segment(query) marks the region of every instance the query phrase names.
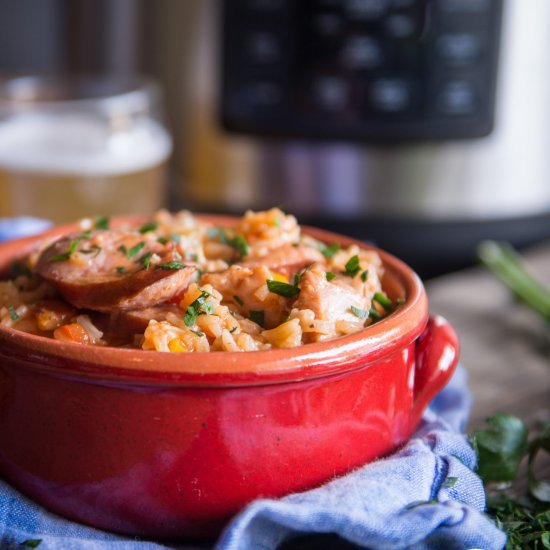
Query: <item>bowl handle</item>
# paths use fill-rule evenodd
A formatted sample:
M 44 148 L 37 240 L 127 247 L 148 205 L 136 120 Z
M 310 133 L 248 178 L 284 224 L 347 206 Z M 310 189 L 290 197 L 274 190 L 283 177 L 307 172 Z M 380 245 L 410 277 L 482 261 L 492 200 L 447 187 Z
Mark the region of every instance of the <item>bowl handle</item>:
M 416 342 L 416 359 L 414 389 L 414 397 L 411 417 L 412 429 L 416 427 L 425 409 L 431 401 L 450 379 L 458 362 L 459 354 L 459 343 L 456 333 L 450 324 L 441 316 L 434 316 L 429 318 L 426 328 Z

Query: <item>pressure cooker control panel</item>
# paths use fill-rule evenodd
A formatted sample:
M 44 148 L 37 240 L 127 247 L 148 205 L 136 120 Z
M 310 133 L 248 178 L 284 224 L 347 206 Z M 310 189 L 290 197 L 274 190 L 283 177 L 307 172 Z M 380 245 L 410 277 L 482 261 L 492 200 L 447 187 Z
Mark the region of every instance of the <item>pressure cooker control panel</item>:
M 289 138 L 314 138 L 371 141 L 459 139 L 485 136 L 492 130 L 502 5 L 502 0 L 224 0 L 222 22 L 222 75 L 221 118 L 227 130 Z

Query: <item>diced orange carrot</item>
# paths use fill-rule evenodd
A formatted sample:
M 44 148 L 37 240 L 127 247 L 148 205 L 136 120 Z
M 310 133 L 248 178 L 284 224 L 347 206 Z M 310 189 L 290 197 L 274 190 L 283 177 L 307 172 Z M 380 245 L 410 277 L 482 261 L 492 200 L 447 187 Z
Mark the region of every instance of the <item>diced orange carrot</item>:
M 188 351 L 188 349 L 184 342 L 179 338 L 174 338 L 168 343 L 168 347 L 171 352 L 184 352 Z
M 84 328 L 78 323 L 73 323 L 69 324 L 63 325 L 62 326 L 54 330 L 53 335 L 55 339 L 68 342 L 72 342 L 82 344 L 89 344 L 90 340 L 88 335 Z

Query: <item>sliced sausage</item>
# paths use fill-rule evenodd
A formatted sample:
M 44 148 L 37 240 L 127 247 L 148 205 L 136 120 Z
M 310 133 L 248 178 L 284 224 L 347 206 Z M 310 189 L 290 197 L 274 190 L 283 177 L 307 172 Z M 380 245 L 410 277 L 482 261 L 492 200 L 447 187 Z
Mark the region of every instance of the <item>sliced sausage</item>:
M 187 262 L 183 263 L 172 242 L 160 243 L 154 235 L 142 235 L 136 231 L 115 229 L 70 235 L 59 239 L 43 251 L 37 261 L 35 271 L 58 289 L 65 299 L 76 307 L 106 312 L 116 309 L 140 309 L 164 302 L 181 292 L 188 286 L 196 270 L 196 265 Z
M 238 264 L 249 268 L 255 268 L 263 265 L 274 271 L 290 276 L 296 272 L 316 262 L 324 262 L 324 257 L 320 251 L 310 246 L 286 244 L 270 251 L 267 254 L 257 258 L 246 259 Z
M 122 334 L 130 335 L 143 333 L 152 319 L 160 322 L 166 320 L 170 313 L 181 317 L 183 314 L 182 310 L 176 305 L 168 304 L 153 306 L 142 309 L 134 310 L 120 310 L 113 312 L 110 322 L 111 332 L 115 332 Z

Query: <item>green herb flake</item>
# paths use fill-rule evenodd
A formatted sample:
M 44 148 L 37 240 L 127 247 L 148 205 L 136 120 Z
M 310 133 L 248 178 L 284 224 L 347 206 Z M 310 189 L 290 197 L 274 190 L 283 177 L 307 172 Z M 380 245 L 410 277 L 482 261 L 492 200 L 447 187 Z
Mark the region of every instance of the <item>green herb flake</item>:
M 180 261 L 170 261 L 170 262 L 159 264 L 156 267 L 160 269 L 169 270 L 179 270 L 184 268 L 185 264 Z
M 368 270 L 364 270 L 361 274 L 361 276 L 360 277 L 362 282 L 366 282 L 368 278 Z
M 296 296 L 300 293 L 300 289 L 298 286 L 289 284 L 284 282 L 273 280 L 267 280 L 266 283 L 269 291 L 273 293 L 284 297 L 291 298 Z
M 108 230 L 110 227 L 110 218 L 105 216 L 99 216 L 94 219 L 94 229 L 103 230 Z
M 156 231 L 154 230 L 158 229 L 158 225 L 156 222 L 152 221 L 142 225 L 138 230 L 140 234 L 144 234 L 151 231 Z
M 120 273 L 124 273 L 126 272 L 126 268 L 123 266 L 117 266 L 116 269 L 117 272 Z
M 82 249 L 78 251 L 79 253 L 86 254 L 94 254 L 94 258 L 98 256 L 101 251 L 101 247 L 96 245 L 95 245 L 88 249 Z
M 449 476 L 442 484 L 443 487 L 447 488 L 451 488 L 455 486 L 458 481 L 458 478 Z
M 389 310 L 393 309 L 393 304 L 391 300 L 385 295 L 380 292 L 375 292 L 374 296 L 373 297 L 373 301 L 375 301 L 381 305 L 384 309 Z
M 72 240 L 67 251 L 63 253 L 52 256 L 49 260 L 49 262 L 56 262 L 65 261 L 69 260 L 76 249 L 78 245 L 83 238 L 79 236 Z
M 361 319 L 365 319 L 369 317 L 369 311 L 367 310 L 361 309 L 356 307 L 352 305 L 351 308 L 352 313 L 357 317 Z
M 157 242 L 158 242 L 163 245 L 166 245 L 168 243 L 168 239 L 166 237 L 162 236 L 161 236 L 157 238 Z
M 237 235 L 237 236 L 228 240 L 227 243 L 236 250 L 239 256 L 239 260 L 243 258 L 249 254 L 249 247 L 248 243 L 243 235 Z
M 20 543 L 20 546 L 23 546 L 29 548 L 36 548 L 42 543 L 42 539 L 28 539 Z
M 320 251 L 327 259 L 331 259 L 334 257 L 336 253 L 340 251 L 341 247 L 342 246 L 338 243 L 331 243 L 333 244 L 322 246 L 320 250 Z
M 19 315 L 13 306 L 9 306 L 8 309 L 10 317 L 13 322 L 20 320 L 20 316 Z
M 333 272 L 327 271 L 326 274 L 326 280 L 330 282 L 330 281 L 334 280 L 336 276 Z
M 233 298 L 236 303 L 240 306 L 243 306 L 244 302 L 243 301 L 239 296 L 235 295 L 233 295 Z
M 264 327 L 265 317 L 265 313 L 263 310 L 255 311 L 253 310 L 249 312 L 249 316 L 250 320 L 257 324 L 261 327 L 263 328 Z
M 376 308 L 372 307 L 369 310 L 369 316 L 372 321 L 375 322 L 381 319 L 382 319 L 382 315 L 378 312 Z
M 345 265 L 345 275 L 353 278 L 358 274 L 361 269 L 358 255 L 353 255 L 348 261 Z
M 223 244 L 227 244 L 228 239 L 225 230 L 221 228 L 217 227 L 212 227 L 214 228 L 209 228 L 207 231 L 207 238 L 211 240 L 217 240 L 221 243 Z
M 229 332 L 232 334 L 236 331 L 238 327 L 236 326 L 232 328 L 232 330 L 231 328 Z
M 144 269 L 149 269 L 151 263 L 151 259 L 153 254 L 150 250 L 140 258 L 139 261 L 142 265 Z
M 207 298 L 212 295 L 206 291 L 202 290 L 200 296 L 193 301 L 188 307 L 184 316 L 184 322 L 186 326 L 191 327 L 195 325 L 196 320 L 199 315 L 204 314 L 211 313 L 213 309 L 212 305 L 206 302 Z
M 130 259 L 137 255 L 144 247 L 146 242 L 142 241 L 137 244 L 129 249 L 124 245 L 121 245 L 119 248 L 120 251 L 123 252 L 126 257 Z
M 199 337 L 203 337 L 204 335 L 204 333 L 197 330 L 191 329 L 190 327 L 190 331 Z

